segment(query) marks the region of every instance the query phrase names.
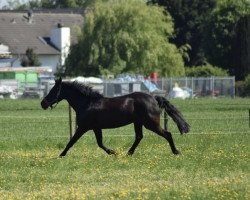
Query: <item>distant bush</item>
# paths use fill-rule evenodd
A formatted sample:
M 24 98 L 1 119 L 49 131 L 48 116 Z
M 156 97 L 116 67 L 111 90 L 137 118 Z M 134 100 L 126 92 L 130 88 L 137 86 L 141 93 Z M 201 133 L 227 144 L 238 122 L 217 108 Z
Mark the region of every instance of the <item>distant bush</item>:
M 242 96 L 240 97 L 246 96 L 245 91 L 245 82 L 243 81 L 237 81 L 235 84 L 235 92 L 236 96 Z
M 245 79 L 244 84 L 244 96 L 250 96 L 250 74 L 248 74 Z
M 205 64 L 207 65 L 191 67 L 187 67 L 185 68 L 185 72 L 187 77 L 203 77 L 220 76 L 229 76 L 228 71 L 218 67 L 213 66 L 209 64 Z
M 248 96 L 249 98 L 250 94 L 250 74 L 248 74 L 245 79 L 246 80 L 241 81 L 237 81 L 235 84 L 235 91 L 237 96 L 245 97 Z

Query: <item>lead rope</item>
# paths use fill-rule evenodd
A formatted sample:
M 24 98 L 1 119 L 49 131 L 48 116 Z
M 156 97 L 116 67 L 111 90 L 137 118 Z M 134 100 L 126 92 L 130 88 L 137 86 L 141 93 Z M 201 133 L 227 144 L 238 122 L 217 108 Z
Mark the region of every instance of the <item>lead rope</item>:
M 58 101 L 60 93 L 61 93 L 61 85 L 60 83 L 60 87 L 57 94 L 56 98 L 56 102 L 55 106 L 52 105 L 50 106 L 51 110 L 55 108 L 56 108 L 57 104 L 58 106 L 59 101 Z

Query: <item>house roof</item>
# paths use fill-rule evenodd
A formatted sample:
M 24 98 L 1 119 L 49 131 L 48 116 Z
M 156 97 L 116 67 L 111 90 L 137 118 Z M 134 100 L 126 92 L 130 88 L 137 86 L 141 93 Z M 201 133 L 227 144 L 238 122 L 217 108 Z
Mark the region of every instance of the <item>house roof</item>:
M 57 10 L 49 10 L 43 11 L 39 11 L 34 11 L 31 18 L 28 17 L 27 11 L 0 11 L 0 43 L 9 46 L 9 51 L 13 54 L 25 54 L 27 48 L 33 48 L 36 54 L 60 54 L 60 51 L 48 42 L 48 38 L 50 37 L 50 33 L 52 29 L 60 24 L 66 27 L 71 27 L 71 42 L 76 41 L 76 33 L 72 28 L 76 26 L 83 26 L 83 13 L 77 12 L 78 13 L 70 12 L 61 12 Z

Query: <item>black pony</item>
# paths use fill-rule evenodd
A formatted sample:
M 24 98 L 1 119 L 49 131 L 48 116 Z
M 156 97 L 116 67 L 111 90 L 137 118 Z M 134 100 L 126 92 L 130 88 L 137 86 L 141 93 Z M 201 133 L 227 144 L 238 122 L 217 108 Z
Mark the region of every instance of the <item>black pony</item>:
M 128 151 L 128 155 L 132 155 L 143 137 L 142 126 L 165 138 L 169 143 L 173 154 L 179 154 L 179 153 L 174 144 L 171 133 L 165 130 L 160 127 L 160 117 L 161 109 L 165 109 L 165 110 L 177 125 L 181 134 L 189 132 L 189 125 L 183 118 L 179 111 L 163 97 L 159 96 L 152 96 L 148 94 L 140 92 L 135 92 L 127 95 L 111 98 L 107 98 L 95 91 L 91 87 L 75 82 L 62 82 L 62 78 L 59 78 L 47 96 L 42 100 L 41 105 L 43 109 L 47 109 L 49 107 L 53 108 L 53 105 L 58 103 L 64 99 L 72 106 L 76 113 L 77 128 L 75 133 L 60 156 L 65 156 L 67 152 L 81 136 L 89 130 L 93 130 L 95 134 L 98 146 L 104 150 L 109 154 L 115 154 L 115 151 L 105 147 L 102 141 L 102 129 L 115 128 L 134 123 L 135 136 L 135 140 L 132 146 Z

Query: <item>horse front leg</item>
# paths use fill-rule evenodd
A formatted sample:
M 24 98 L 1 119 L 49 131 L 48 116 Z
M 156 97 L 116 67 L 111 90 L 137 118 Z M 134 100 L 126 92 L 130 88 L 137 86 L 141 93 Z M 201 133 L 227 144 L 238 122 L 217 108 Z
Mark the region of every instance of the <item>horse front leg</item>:
M 80 128 L 78 127 L 75 133 L 68 143 L 63 151 L 60 155 L 60 157 L 62 157 L 66 155 L 68 151 L 78 140 L 82 135 L 88 131 L 87 129 Z
M 108 148 L 103 145 L 102 136 L 102 130 L 100 129 L 96 129 L 92 130 L 94 131 L 96 138 L 98 146 L 104 150 L 104 151 L 110 155 L 111 154 L 116 154 L 116 153 L 115 151 Z
M 136 148 L 142 139 L 143 138 L 142 125 L 139 123 L 134 123 L 135 136 L 135 140 L 133 144 L 129 150 L 128 153 L 128 155 L 132 156 Z

